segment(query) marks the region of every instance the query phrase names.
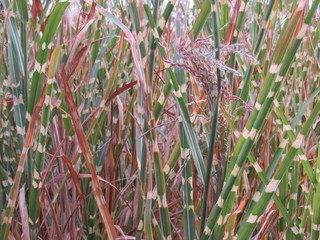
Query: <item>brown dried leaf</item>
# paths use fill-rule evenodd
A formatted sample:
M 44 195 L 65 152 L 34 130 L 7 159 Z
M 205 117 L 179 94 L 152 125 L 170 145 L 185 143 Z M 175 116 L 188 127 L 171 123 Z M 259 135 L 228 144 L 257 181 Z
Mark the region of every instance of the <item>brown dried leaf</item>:
M 102 218 L 103 223 L 107 232 L 109 239 L 116 239 L 117 235 L 115 227 L 113 223 L 108 209 L 106 205 L 106 202 L 99 184 L 97 175 L 94 166 L 92 156 L 89 145 L 86 139 L 85 135 L 75 103 L 73 99 L 72 93 L 70 88 L 68 84 L 68 78 L 65 70 L 63 68 L 62 75 L 62 79 L 63 79 L 66 101 L 68 107 L 70 111 L 71 118 L 73 123 L 76 135 L 81 149 L 90 171 L 92 179 L 92 189 L 95 200 Z
M 237 0 L 236 2 L 233 10 L 233 14 L 229 24 L 229 26 L 224 38 L 224 44 L 229 45 L 233 42 L 232 41 L 236 27 L 236 25 L 238 18 L 240 6 L 240 0 Z

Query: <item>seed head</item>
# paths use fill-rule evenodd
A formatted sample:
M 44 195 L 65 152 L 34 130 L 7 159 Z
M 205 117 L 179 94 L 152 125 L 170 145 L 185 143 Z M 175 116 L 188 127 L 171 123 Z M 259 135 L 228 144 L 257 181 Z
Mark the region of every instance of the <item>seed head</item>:
M 210 110 L 213 111 L 214 103 L 218 95 L 218 88 L 216 72 L 218 68 L 221 70 L 223 79 L 221 92 L 223 97 L 228 97 L 229 93 L 229 84 L 224 74 L 226 71 L 231 72 L 238 76 L 242 76 L 239 72 L 231 68 L 226 65 L 226 59 L 231 53 L 235 53 L 252 58 L 251 56 L 244 51 L 239 51 L 234 48 L 243 46 L 238 44 L 230 45 L 220 45 L 220 59 L 216 59 L 217 48 L 214 47 L 214 42 L 210 41 L 211 37 L 207 37 L 205 38 L 200 38 L 192 42 L 189 38 L 181 38 L 180 42 L 177 48 L 182 61 L 179 63 L 166 59 L 164 61 L 171 66 L 178 66 L 184 69 L 197 78 L 203 87 L 209 103 Z M 168 47 L 164 46 L 164 47 L 169 55 Z

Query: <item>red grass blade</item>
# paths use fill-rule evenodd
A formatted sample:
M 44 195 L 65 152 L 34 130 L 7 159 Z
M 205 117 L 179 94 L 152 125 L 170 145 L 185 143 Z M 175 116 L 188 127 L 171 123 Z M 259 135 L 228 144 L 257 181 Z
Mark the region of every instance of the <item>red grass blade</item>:
M 97 204 L 102 220 L 107 232 L 109 239 L 116 239 L 117 235 L 115 227 L 113 223 L 102 192 L 94 166 L 92 156 L 88 142 L 86 140 L 85 134 L 82 126 L 75 102 L 74 102 L 71 90 L 68 84 L 68 78 L 64 69 L 63 68 L 62 75 L 64 85 L 64 89 L 66 94 L 66 101 L 67 105 L 70 110 L 71 117 L 75 130 L 76 135 L 78 139 L 81 150 L 88 165 L 92 178 L 92 188 L 93 194 Z

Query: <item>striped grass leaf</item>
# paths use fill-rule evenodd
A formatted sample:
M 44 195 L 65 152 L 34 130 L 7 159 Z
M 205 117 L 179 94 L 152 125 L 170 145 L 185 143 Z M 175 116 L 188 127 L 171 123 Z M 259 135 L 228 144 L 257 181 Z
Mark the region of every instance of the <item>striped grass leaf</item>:
M 267 206 L 276 190 L 287 168 L 294 159 L 294 157 L 297 153 L 301 145 L 304 138 L 308 133 L 314 121 L 318 115 L 320 111 L 320 101 L 314 107 L 311 114 L 309 118 L 306 122 L 288 151 L 280 165 L 277 169 L 262 195 L 256 205 L 251 212 L 248 212 L 247 215 L 249 216 L 247 222 L 244 223 L 241 233 L 240 231 L 238 237 L 240 239 L 248 239 L 251 235 L 257 223 L 263 212 Z
M 261 48 L 267 29 L 267 27 L 271 25 L 272 18 L 269 18 L 273 15 L 271 13 L 276 14 L 277 8 L 277 4 L 276 6 L 275 1 L 270 1 L 268 5 L 268 7 L 263 18 L 264 23 L 263 23 L 261 29 L 260 27 L 259 32 L 257 37 L 257 41 L 253 42 L 254 48 L 253 52 L 253 56 L 259 56 L 258 59 L 260 62 L 260 56 L 263 54 L 261 54 L 264 50 L 265 49 Z M 248 98 L 248 91 L 252 77 L 252 76 L 255 66 L 251 64 L 247 67 L 247 71 L 244 75 L 243 84 L 242 83 L 237 91 L 237 95 L 241 98 L 246 101 Z M 235 102 L 233 105 L 234 109 L 238 108 L 240 106 L 240 102 Z M 239 111 L 238 115 L 241 115 L 243 111 Z
M 184 132 L 183 126 L 181 122 L 179 122 L 180 147 L 180 154 L 182 163 L 181 166 L 183 168 L 182 171 L 183 205 L 183 217 L 184 235 L 184 239 L 189 239 L 187 240 L 195 239 L 196 235 L 194 206 L 193 197 L 192 167 L 190 157 L 190 150 L 187 139 Z M 184 89 L 186 85 L 187 85 L 183 69 L 175 67 L 175 75 L 181 89 Z M 181 32 L 180 19 L 176 19 L 176 29 L 177 37 L 180 38 L 181 36 Z M 175 61 L 179 62 L 180 58 L 181 57 L 177 54 L 177 50 L 175 50 Z M 187 103 L 187 96 L 186 92 L 181 92 L 183 97 Z
M 197 18 L 192 27 L 193 39 L 196 39 L 198 36 L 203 27 L 206 22 L 206 21 L 210 14 L 211 6 L 211 0 L 206 0 L 203 4 L 201 8 L 201 10 Z
M 113 223 L 108 209 L 107 210 L 106 202 L 99 184 L 92 158 L 89 145 L 86 139 L 80 120 L 75 103 L 74 102 L 68 81 L 68 78 L 64 70 L 62 74 L 64 86 L 66 93 L 66 101 L 68 106 L 70 110 L 71 117 L 75 128 L 77 137 L 84 157 L 88 165 L 92 179 L 92 183 L 93 193 L 99 212 L 102 218 L 102 221 L 107 232 L 109 239 L 115 239 L 117 235 L 116 230 Z
M 21 153 L 23 144 L 25 132 L 25 116 L 26 112 L 25 107 L 25 100 L 23 97 L 25 91 L 23 82 L 20 82 L 20 78 L 25 78 L 25 70 L 24 65 L 26 57 L 24 54 L 21 43 L 22 43 L 21 38 L 19 32 L 19 26 L 15 20 L 15 19 L 12 15 L 8 20 L 8 27 L 9 42 L 8 51 L 11 86 L 12 96 L 13 94 L 14 109 L 13 109 L 16 126 L 16 130 L 18 137 L 19 145 L 19 149 Z M 3 5 L 8 11 L 12 11 L 8 1 L 4 1 Z
M 40 173 L 41 173 L 43 168 L 46 148 L 47 128 L 48 130 L 50 111 L 51 99 L 53 88 L 53 84 L 58 62 L 59 61 L 60 53 L 62 46 L 58 46 L 58 47 L 54 49 L 51 55 L 49 63 L 47 84 L 45 100 L 42 112 L 42 117 L 40 131 L 40 135 L 38 145 L 35 156 L 35 162 L 33 176 L 32 187 L 30 191 L 30 197 L 29 202 L 37 201 L 39 195 L 39 189 L 42 184 Z M 38 222 L 40 207 L 38 204 L 32 204 L 29 209 L 29 216 L 30 220 L 29 221 L 31 225 L 32 229 L 35 229 L 35 224 Z
M 183 127 L 187 137 L 189 145 L 197 170 L 202 182 L 204 182 L 205 177 L 205 171 L 204 166 L 203 159 L 196 137 L 192 128 L 190 119 L 188 111 L 186 107 L 184 99 L 182 97 L 180 88 L 178 83 L 172 70 L 166 66 L 167 72 L 170 78 L 171 89 L 174 91 L 178 105 L 179 113 L 182 118 Z M 149 7 L 145 5 L 145 9 L 147 13 L 148 19 L 150 24 L 153 29 L 153 33 L 156 41 L 158 45 L 158 50 L 163 59 L 166 59 L 166 55 L 163 47 L 159 44 L 160 40 L 157 31 L 156 27 L 150 17 L 151 16 L 150 12 Z
M 283 78 L 287 72 L 290 65 L 305 33 L 307 27 L 314 13 L 317 3 L 313 3 L 313 5 L 305 19 L 305 22 L 303 26 L 297 29 L 296 28 L 298 20 L 302 20 L 303 15 L 301 15 L 304 6 L 302 2 L 297 8 L 293 18 L 291 18 L 290 26 L 284 30 L 286 38 L 280 39 L 275 50 L 276 54 L 275 55 L 274 62 L 270 68 L 270 72 L 259 95 L 254 109 L 249 118 L 241 137 L 239 138 L 233 154 L 237 157 L 237 161 L 219 198 L 218 202 L 212 210 L 207 224 L 204 233 L 201 237 L 201 239 L 208 239 L 212 233 L 212 229 L 216 222 L 223 206 L 237 178 L 238 174 L 242 168 L 257 136 L 257 129 L 261 129 L 264 124 L 265 117 L 270 110 L 276 93 L 278 92 Z M 292 37 L 294 32 L 298 32 L 297 37 L 293 43 L 289 51 L 285 54 L 286 50 L 281 47 L 288 41 L 289 36 Z M 272 94 L 268 95 L 271 89 L 267 86 L 271 86 L 274 80 L 275 84 L 271 92 Z
M 70 3 L 66 1 L 67 2 L 59 2 L 56 4 L 49 17 L 42 37 L 39 43 L 39 48 L 36 59 L 33 73 L 31 73 L 32 78 L 30 92 L 28 100 L 27 112 L 26 116 L 26 120 L 29 121 L 33 111 L 36 102 L 39 97 L 41 91 L 38 90 L 42 88 L 44 78 L 44 74 L 46 70 L 46 66 L 51 48 L 53 43 L 54 37 L 63 15 L 66 9 Z
M 28 129 L 26 134 L 22 151 L 19 163 L 17 170 L 11 190 L 9 195 L 8 204 L 4 213 L 4 217 L 3 217 L 1 226 L 0 233 L 3 239 L 6 240 L 8 237 L 13 217 L 13 213 L 18 194 L 19 188 L 20 185 L 25 163 L 27 157 L 27 153 L 34 141 L 35 135 L 35 128 L 38 118 L 38 116 L 42 108 L 43 104 L 45 100 L 46 92 L 46 84 L 43 89 L 40 97 L 34 109 L 34 111 L 28 127 Z
M 262 183 L 254 194 L 252 198 L 247 207 L 248 211 L 254 207 L 256 202 L 261 194 L 264 188 L 268 183 L 274 170 L 278 163 L 285 146 L 285 144 L 281 144 L 277 152 L 272 160 L 265 174 L 262 169 L 257 162 L 252 153 L 248 154 L 248 159 L 254 168 L 259 178 L 261 179 Z M 222 233 L 220 229 L 224 227 L 225 220 L 226 220 L 229 214 L 233 208 L 233 203 L 236 192 L 231 192 L 219 218 L 222 221 L 218 221 L 214 233 L 216 238 L 222 238 Z M 287 212 L 286 208 L 276 194 L 273 198 L 283 217 L 288 224 L 290 221 L 290 217 Z M 229 118 L 229 124 L 233 131 L 236 131 L 236 128 Z M 281 143 L 287 143 L 289 140 L 282 140 Z M 240 184 L 236 182 L 237 186 Z M 247 217 L 243 220 L 246 221 Z M 231 236 L 229 231 L 229 237 Z M 236 181 L 239 181 L 240 177 L 239 179 Z
M 144 205 L 143 196 L 145 195 L 147 182 L 147 170 L 146 145 L 144 139 L 141 137 L 143 133 L 138 127 L 137 132 L 138 139 L 137 144 L 138 151 L 137 160 L 141 163 L 138 164 L 140 180 L 141 187 L 140 188 L 141 194 L 139 194 L 139 198 L 137 210 L 137 214 L 136 223 L 138 228 L 137 231 L 137 240 L 142 238 L 144 224 L 143 223 L 144 219 L 151 221 L 151 199 L 147 198 L 147 206 L 146 212 L 147 216 L 143 216 L 143 211 Z M 142 34 L 137 7 L 135 3 L 130 2 L 129 7 L 129 11 L 138 41 L 139 49 L 140 56 L 143 62 L 146 62 L 147 55 L 146 54 L 145 45 L 143 39 Z M 143 130 L 147 130 L 146 117 L 140 109 L 144 109 L 144 103 L 143 99 L 144 95 L 144 89 L 140 88 L 138 92 L 138 120 Z M 151 222 L 150 222 L 145 226 L 147 227 L 146 231 L 148 236 L 152 238 L 152 230 Z M 148 74 L 152 77 L 152 72 Z M 150 185 L 148 192 L 151 191 Z M 151 80 L 148 81 L 151 83 Z

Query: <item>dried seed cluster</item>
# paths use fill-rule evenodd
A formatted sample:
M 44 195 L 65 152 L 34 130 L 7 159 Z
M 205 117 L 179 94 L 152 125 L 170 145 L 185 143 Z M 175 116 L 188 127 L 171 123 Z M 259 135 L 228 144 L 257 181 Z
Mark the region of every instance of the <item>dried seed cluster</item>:
M 225 65 L 226 60 L 231 53 L 236 53 L 246 57 L 248 57 L 256 61 L 255 59 L 244 51 L 235 50 L 238 47 L 243 47 L 239 44 L 227 45 L 220 45 L 220 59 L 215 58 L 217 49 L 214 47 L 214 43 L 210 39 L 212 37 L 200 38 L 194 41 L 187 38 L 180 41 L 178 48 L 178 52 L 182 61 L 178 63 L 167 59 L 163 61 L 171 66 L 178 66 L 184 69 L 198 79 L 203 88 L 208 100 L 210 112 L 213 112 L 214 106 L 218 95 L 217 69 L 221 70 L 222 76 L 221 90 L 220 97 L 220 111 L 222 106 L 223 106 L 222 114 L 219 114 L 218 119 L 219 133 L 218 137 L 220 149 L 221 159 L 227 158 L 230 145 L 231 135 L 231 130 L 228 123 L 226 114 L 232 119 L 231 109 L 232 111 L 231 102 L 233 100 L 238 100 L 243 101 L 235 96 L 231 95 L 229 84 L 225 74 L 226 71 L 231 72 L 238 76 L 242 76 L 239 72 Z M 169 52 L 167 45 L 165 46 L 168 56 Z
M 242 76 L 239 72 L 225 65 L 226 60 L 230 53 L 236 53 L 253 59 L 255 59 L 244 51 L 239 51 L 234 48 L 243 46 L 239 44 L 227 45 L 221 45 L 219 50 L 221 55 L 220 59 L 215 58 L 217 49 L 214 47 L 214 43 L 210 40 L 211 37 L 201 38 L 193 41 L 187 38 L 180 41 L 178 48 L 178 52 L 183 62 L 173 62 L 169 59 L 163 60 L 171 66 L 178 66 L 184 69 L 197 78 L 202 85 L 207 96 L 211 112 L 212 112 L 215 100 L 218 95 L 218 86 L 216 73 L 218 68 L 223 73 L 222 75 L 223 79 L 221 87 L 221 99 L 229 99 L 229 84 L 224 74 L 227 71 L 231 72 L 238 76 Z M 169 50 L 166 45 L 167 55 L 169 55 Z

